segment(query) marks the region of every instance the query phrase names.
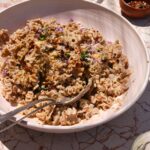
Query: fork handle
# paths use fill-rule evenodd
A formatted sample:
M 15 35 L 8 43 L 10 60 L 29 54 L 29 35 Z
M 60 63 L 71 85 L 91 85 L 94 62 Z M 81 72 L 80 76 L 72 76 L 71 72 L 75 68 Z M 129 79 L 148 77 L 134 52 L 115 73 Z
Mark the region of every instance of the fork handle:
M 22 112 L 22 111 L 31 107 L 40 102 L 46 101 L 49 99 L 42 99 L 40 100 L 34 101 L 29 103 L 26 105 L 13 110 L 5 114 L 0 116 L 0 124 L 1 124 L 6 121 L 12 118 L 12 117 L 20 112 Z

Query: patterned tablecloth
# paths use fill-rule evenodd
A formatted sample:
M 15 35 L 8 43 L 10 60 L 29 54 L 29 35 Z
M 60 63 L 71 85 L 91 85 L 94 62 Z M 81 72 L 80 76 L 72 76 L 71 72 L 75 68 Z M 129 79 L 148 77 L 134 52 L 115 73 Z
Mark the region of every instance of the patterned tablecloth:
M 125 113 L 116 119 L 108 123 L 98 127 L 82 132 L 78 133 L 66 134 L 52 134 L 39 132 L 28 129 L 18 126 L 16 126 L 8 131 L 4 133 L 0 134 L 0 150 L 8 150 L 6 149 L 13 150 L 130 150 L 132 144 L 136 137 L 140 134 L 146 131 L 150 130 L 150 84 L 149 84 L 143 95 L 137 103 Z M 148 49 L 150 50 L 150 17 L 140 20 L 132 21 L 134 20 L 129 20 L 137 29 L 141 36 L 144 40 Z M 119 14 L 121 14 L 119 5 L 118 0 L 105 0 L 102 2 L 99 0 L 97 1 L 107 8 L 111 9 Z M 24 0 L 0 0 L 0 12 L 6 8 Z

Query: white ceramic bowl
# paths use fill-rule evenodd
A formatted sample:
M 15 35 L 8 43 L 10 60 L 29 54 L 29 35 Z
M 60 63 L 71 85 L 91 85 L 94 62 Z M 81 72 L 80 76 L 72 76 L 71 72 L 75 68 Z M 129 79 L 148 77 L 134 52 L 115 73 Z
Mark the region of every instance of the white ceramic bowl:
M 112 108 L 104 113 L 93 117 L 89 120 L 84 123 L 71 126 L 58 126 L 42 125 L 37 122 L 37 120 L 27 119 L 23 122 L 21 122 L 21 125 L 37 130 L 46 132 L 59 133 L 64 133 L 80 131 L 88 129 L 104 123 L 118 116 L 127 110 L 136 102 L 143 92 L 148 82 L 149 68 L 149 57 L 144 44 L 137 33 L 133 28 L 124 18 L 119 16 L 113 12 L 99 5 L 84 1 L 80 0 L 45 0 L 31 0 L 33 1 L 28 1 L 17 5 L 6 10 L 0 14 L 0 28 L 6 28 L 12 31 L 24 25 L 26 20 L 39 17 L 55 17 L 61 22 L 65 22 L 71 19 L 73 19 L 80 22 L 87 27 L 91 27 L 95 28 L 99 30 L 104 34 L 105 39 L 112 41 L 119 39 L 122 43 L 124 48 L 124 52 L 127 56 L 129 60 L 129 64 L 133 71 L 131 79 L 130 87 L 128 91 L 123 97 L 122 103 L 121 107 L 117 110 Z M 1 97 L 0 100 L 0 113 L 2 114 L 14 109 L 5 99 Z

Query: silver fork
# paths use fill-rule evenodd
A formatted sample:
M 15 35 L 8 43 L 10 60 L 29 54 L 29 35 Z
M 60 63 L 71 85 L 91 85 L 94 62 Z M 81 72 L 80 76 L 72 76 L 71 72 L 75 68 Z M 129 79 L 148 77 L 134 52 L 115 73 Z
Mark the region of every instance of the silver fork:
M 76 96 L 72 98 L 67 97 L 60 101 L 57 101 L 53 99 L 46 97 L 44 97 L 36 101 L 31 102 L 26 105 L 13 110 L 5 114 L 0 116 L 0 124 L 1 124 L 8 120 L 12 120 L 14 122 L 8 126 L 3 128 L 3 129 L 0 130 L 0 134 L 1 133 L 5 131 L 19 123 L 24 119 L 28 117 L 41 109 L 49 105 L 60 105 L 60 106 L 72 104 L 74 103 L 83 97 L 90 89 L 92 85 L 92 81 L 91 77 L 88 81 L 88 83 L 86 87 Z M 29 108 L 30 108 L 39 103 L 44 102 L 48 101 L 47 103 L 42 106 L 38 107 L 34 110 L 28 114 L 17 120 L 12 119 L 12 117 Z

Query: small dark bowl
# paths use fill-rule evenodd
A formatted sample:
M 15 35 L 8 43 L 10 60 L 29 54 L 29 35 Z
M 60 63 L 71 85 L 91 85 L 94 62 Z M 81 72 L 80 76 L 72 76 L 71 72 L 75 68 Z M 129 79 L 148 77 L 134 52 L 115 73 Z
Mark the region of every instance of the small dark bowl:
M 130 0 L 120 0 L 120 3 L 121 9 L 123 13 L 124 14 L 129 17 L 132 18 L 141 18 L 146 16 L 150 16 L 150 8 L 146 8 L 140 9 L 139 7 L 139 9 L 132 7 L 129 5 L 128 6 L 128 2 L 132 1 Z M 143 1 L 144 1 L 150 5 L 150 0 L 142 0 Z M 136 1 L 140 1 L 140 0 L 136 0 Z

